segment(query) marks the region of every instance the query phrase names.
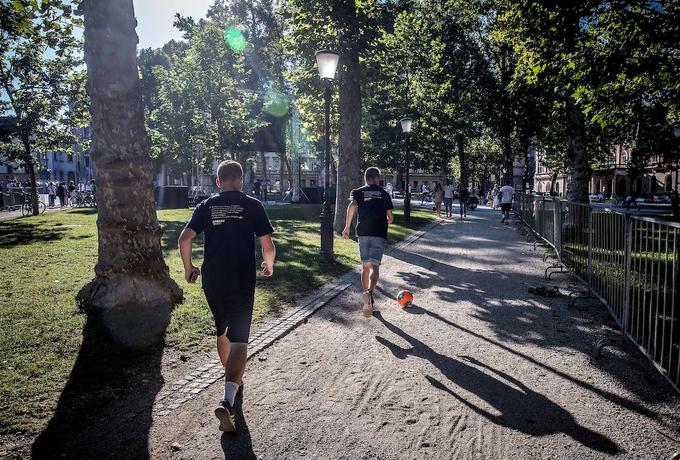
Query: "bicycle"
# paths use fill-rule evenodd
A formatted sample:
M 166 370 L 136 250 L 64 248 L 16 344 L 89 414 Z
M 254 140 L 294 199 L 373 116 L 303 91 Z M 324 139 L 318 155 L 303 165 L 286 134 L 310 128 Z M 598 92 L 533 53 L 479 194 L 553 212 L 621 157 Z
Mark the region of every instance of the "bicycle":
M 24 202 L 21 206 L 21 210 L 22 216 L 28 216 L 33 214 L 33 207 L 31 197 L 30 195 L 24 195 Z M 43 214 L 46 210 L 46 205 L 42 201 L 38 201 L 38 206 L 39 214 Z
M 72 208 L 81 207 L 92 207 L 97 206 L 91 193 L 87 192 L 77 192 L 73 197 L 69 198 L 69 204 Z

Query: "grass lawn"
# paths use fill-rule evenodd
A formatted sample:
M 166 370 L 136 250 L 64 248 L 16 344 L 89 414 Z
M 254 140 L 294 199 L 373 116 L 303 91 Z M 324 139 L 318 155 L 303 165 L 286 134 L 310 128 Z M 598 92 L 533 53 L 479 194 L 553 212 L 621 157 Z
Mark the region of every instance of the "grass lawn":
M 27 218 L 19 218 L 0 221 L 0 349 L 0 434 L 22 433 L 33 434 L 39 430 L 52 413 L 61 390 L 67 380 L 80 346 L 85 317 L 76 310 L 74 298 L 80 288 L 92 278 L 97 255 L 96 211 L 87 209 L 76 209 Z M 358 263 L 357 242 L 336 237 L 335 244 L 336 262 L 324 263 L 318 254 L 320 205 L 292 205 L 269 207 L 268 211 L 276 232 L 275 237 L 278 253 L 274 276 L 268 279 L 259 279 L 255 302 L 254 320 L 279 312 L 304 294 L 320 286 L 333 277 L 345 272 Z M 212 346 L 213 321 L 199 285 L 190 285 L 184 282 L 182 265 L 177 249 L 177 239 L 190 215 L 191 210 L 167 210 L 157 212 L 165 233 L 162 244 L 171 275 L 184 288 L 185 302 L 174 310 L 166 338 L 167 346 L 186 353 Z M 404 224 L 401 209 L 395 211 L 395 225 L 390 227 L 390 244 L 399 241 L 434 218 L 431 211 L 413 209 L 411 225 Z M 202 248 L 197 243 L 194 254 L 195 261 L 200 262 Z

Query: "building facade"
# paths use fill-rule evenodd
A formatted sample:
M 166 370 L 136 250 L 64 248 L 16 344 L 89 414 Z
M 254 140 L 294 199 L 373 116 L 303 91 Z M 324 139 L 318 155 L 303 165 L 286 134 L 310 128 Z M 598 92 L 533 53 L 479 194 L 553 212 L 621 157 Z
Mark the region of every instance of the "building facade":
M 627 166 L 631 158 L 630 148 L 622 145 L 616 145 L 612 147 L 609 160 L 598 167 L 594 168 L 589 185 L 589 193 L 593 195 L 600 194 L 607 198 L 616 197 L 624 198 L 634 193 L 639 196 L 653 195 L 665 193 L 678 189 L 678 180 L 677 169 L 671 166 L 667 160 L 660 155 L 649 158 L 641 177 L 632 182 L 627 174 Z M 549 192 L 552 179 L 551 171 L 541 162 L 541 157 L 539 153 L 536 162 L 534 191 L 538 193 Z M 567 175 L 560 174 L 555 178 L 554 191 L 559 195 L 566 194 Z

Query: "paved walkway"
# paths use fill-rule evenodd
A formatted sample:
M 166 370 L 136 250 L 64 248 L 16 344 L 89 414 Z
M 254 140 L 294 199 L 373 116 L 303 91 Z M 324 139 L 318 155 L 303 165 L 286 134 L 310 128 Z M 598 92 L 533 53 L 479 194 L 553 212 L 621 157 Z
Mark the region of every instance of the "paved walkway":
M 376 299 L 380 310 L 371 319 L 362 318 L 358 283 L 342 293 L 303 324 L 255 357 L 248 365 L 244 400 L 239 402 L 238 433 L 220 435 L 212 411 L 223 390 L 219 381 L 167 417 L 155 417 L 149 436 L 150 455 L 155 458 L 349 458 L 438 458 L 513 459 L 520 458 L 667 458 L 678 449 L 679 403 L 671 388 L 630 344 L 620 338 L 602 306 L 582 301 L 577 309 L 568 309 L 567 297 L 545 298 L 527 293 L 528 287 L 546 285 L 542 277 L 545 264 L 519 227 L 498 224 L 498 214 L 483 208 L 471 213 L 468 220 L 446 221 L 409 246 L 395 251 L 383 261 L 381 292 Z M 588 354 L 595 340 L 610 336 L 616 345 L 595 366 L 588 363 Z M 392 297 L 404 287 L 413 290 L 416 306 L 406 310 L 399 309 Z M 576 286 L 564 279 L 550 282 L 568 292 Z

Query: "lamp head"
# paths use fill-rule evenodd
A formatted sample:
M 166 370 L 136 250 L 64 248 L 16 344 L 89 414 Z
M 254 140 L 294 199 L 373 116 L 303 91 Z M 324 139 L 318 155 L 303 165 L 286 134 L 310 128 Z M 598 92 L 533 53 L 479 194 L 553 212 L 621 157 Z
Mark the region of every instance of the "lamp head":
M 400 120 L 402 131 L 402 132 L 406 134 L 410 134 L 412 128 L 413 120 L 413 119 L 409 117 L 405 117 Z
M 321 50 L 317 51 L 315 55 L 319 72 L 320 78 L 323 80 L 334 80 L 339 60 L 339 54 L 333 51 L 327 50 Z

